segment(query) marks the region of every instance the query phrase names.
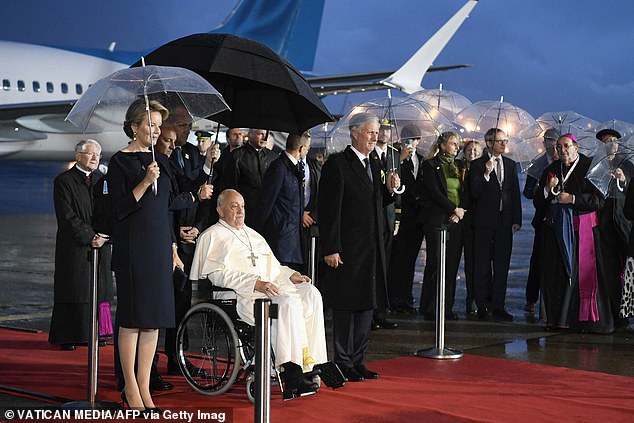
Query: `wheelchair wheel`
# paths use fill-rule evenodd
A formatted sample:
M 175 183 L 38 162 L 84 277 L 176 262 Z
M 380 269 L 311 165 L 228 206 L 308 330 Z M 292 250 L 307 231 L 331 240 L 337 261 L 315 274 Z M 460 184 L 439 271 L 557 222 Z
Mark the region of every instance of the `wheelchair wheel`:
M 240 367 L 239 342 L 233 323 L 226 313 L 218 306 L 208 303 L 202 303 L 191 308 L 184 317 L 177 331 L 177 348 L 179 365 L 183 374 L 190 386 L 199 393 L 212 396 L 221 394 L 227 391 L 236 379 Z

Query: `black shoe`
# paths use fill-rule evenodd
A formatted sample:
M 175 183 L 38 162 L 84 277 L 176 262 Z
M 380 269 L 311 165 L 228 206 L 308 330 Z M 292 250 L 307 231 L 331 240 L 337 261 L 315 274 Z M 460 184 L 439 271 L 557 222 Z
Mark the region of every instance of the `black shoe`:
M 75 344 L 67 343 L 63 343 L 61 344 L 60 345 L 60 349 L 64 351 L 75 351 L 76 349 L 76 348 Z
M 504 321 L 513 321 L 513 316 L 509 313 L 507 312 L 503 309 L 496 309 L 492 311 L 492 316 L 495 320 Z
M 347 381 L 352 382 L 359 382 L 364 380 L 365 379 L 355 368 L 351 367 L 347 368 L 341 368 L 343 374 L 347 380 Z
M 292 362 L 288 362 L 282 365 L 285 370 L 279 374 L 283 382 L 283 399 L 287 400 L 316 393 L 319 388 L 319 385 L 313 382 L 305 380 L 300 366 Z
M 480 320 L 487 320 L 489 319 L 489 315 L 487 309 L 478 309 L 477 312 L 477 318 Z
M 354 370 L 365 379 L 378 379 L 380 375 L 376 372 L 370 370 L 365 367 L 365 365 L 361 365 L 357 366 L 354 366 Z
M 398 323 L 390 321 L 386 320 L 388 319 L 382 319 L 384 320 L 379 320 L 375 321 L 373 326 L 377 327 L 377 329 L 394 329 L 398 328 Z
M 381 329 L 381 326 L 373 319 L 372 319 L 370 327 L 370 330 L 373 331 Z
M 173 389 L 173 385 L 169 382 L 163 380 L 161 376 L 157 376 L 159 377 L 152 378 L 150 381 L 150 390 L 159 391 L 168 391 Z

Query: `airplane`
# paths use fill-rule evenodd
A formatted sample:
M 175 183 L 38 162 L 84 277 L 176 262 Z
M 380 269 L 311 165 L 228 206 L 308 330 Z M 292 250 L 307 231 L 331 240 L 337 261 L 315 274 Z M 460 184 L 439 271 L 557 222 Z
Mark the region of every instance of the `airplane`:
M 0 67 L 0 158 L 16 160 L 72 160 L 74 144 L 86 137 L 97 139 L 103 147 L 102 155 L 107 158 L 122 147 L 126 139 L 121 132 L 81 131 L 64 119 L 73 104 L 91 84 L 117 70 L 126 68 L 143 54 L 116 51 L 114 42 L 107 50 L 74 51 L 48 46 L 6 41 L 0 41 L 0 53 L 3 58 Z M 209 32 L 234 34 L 256 40 L 267 45 L 299 69 L 312 70 L 325 0 L 261 0 L 254 2 L 239 0 L 224 22 Z M 433 67 L 433 62 L 476 5 L 478 0 L 468 0 L 466 4 L 444 25 L 398 70 L 347 75 L 312 76 L 303 71 L 311 85 L 319 96 L 393 88 L 409 93 L 422 89 L 421 82 L 426 72 L 454 69 L 470 66 L 460 65 Z

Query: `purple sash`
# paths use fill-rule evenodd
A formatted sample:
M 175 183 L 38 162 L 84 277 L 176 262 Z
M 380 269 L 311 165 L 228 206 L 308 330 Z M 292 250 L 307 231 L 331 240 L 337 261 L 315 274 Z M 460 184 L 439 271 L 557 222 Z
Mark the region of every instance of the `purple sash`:
M 109 302 L 106 301 L 99 304 L 99 336 L 113 336 L 113 330 L 111 318 L 111 310 Z
M 599 316 L 597 302 L 597 291 L 598 281 L 596 263 L 596 258 L 594 242 L 593 229 L 598 223 L 597 212 L 574 216 L 573 220 L 575 230 L 579 233 L 578 269 L 579 291 L 580 298 L 579 311 L 579 321 L 590 321 L 595 322 L 599 320 Z

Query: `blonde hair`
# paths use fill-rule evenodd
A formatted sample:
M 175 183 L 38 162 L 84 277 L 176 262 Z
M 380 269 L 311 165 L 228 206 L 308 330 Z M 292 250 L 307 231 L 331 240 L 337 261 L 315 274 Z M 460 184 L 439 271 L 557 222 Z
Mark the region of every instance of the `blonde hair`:
M 134 132 L 132 129 L 132 125 L 134 124 L 138 125 L 147 119 L 146 105 L 144 99 L 136 99 L 129 107 L 126 113 L 123 129 L 125 133 L 130 139 L 134 139 Z M 155 100 L 151 100 L 149 103 L 149 112 L 157 112 L 161 114 L 163 122 L 167 120 L 169 116 L 169 110 L 159 102 Z

